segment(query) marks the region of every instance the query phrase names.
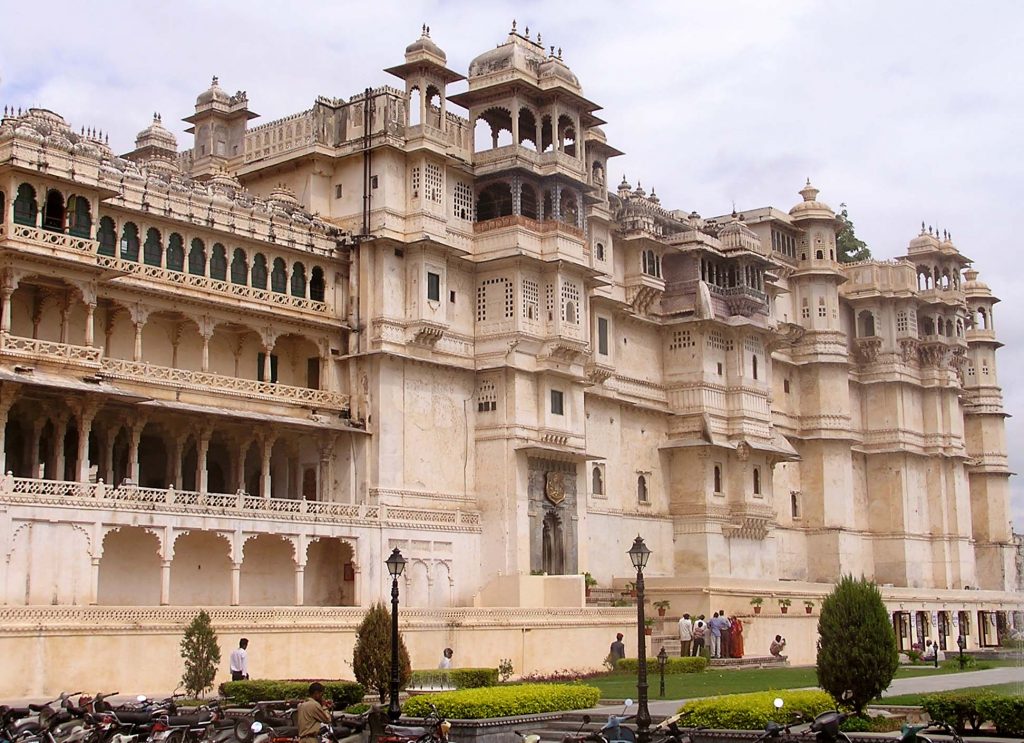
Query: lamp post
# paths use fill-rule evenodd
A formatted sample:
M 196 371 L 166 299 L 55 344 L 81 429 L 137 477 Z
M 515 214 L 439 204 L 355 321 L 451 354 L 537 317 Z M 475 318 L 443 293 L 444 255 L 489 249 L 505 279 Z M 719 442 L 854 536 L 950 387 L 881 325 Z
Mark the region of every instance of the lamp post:
M 399 603 L 399 596 L 398 579 L 404 569 L 406 561 L 402 556 L 398 548 L 395 548 L 385 563 L 392 578 L 392 585 L 391 596 L 392 600 L 391 619 L 391 665 L 390 698 L 387 714 L 389 721 L 394 722 L 399 719 L 401 711 L 398 699 L 400 682 L 399 667 L 398 607 Z
M 660 697 L 664 698 L 666 693 L 665 686 L 665 673 L 668 655 L 663 645 L 657 656 L 660 675 Z
M 644 585 L 643 572 L 651 552 L 644 542 L 642 537 L 638 535 L 628 553 L 636 572 L 638 651 L 638 677 L 637 681 L 638 699 L 638 711 L 635 719 L 637 727 L 636 733 L 637 743 L 649 743 L 651 737 L 650 728 L 651 718 L 648 707 L 648 692 L 644 604 Z

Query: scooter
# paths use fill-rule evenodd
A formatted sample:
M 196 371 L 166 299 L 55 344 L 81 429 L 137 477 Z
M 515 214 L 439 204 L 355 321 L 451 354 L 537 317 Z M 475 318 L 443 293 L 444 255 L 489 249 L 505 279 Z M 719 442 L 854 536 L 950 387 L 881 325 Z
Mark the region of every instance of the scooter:
M 609 743 L 635 743 L 636 739 L 634 731 L 629 728 L 624 726 L 623 723 L 636 717 L 635 713 L 627 716 L 625 713 L 634 703 L 632 699 L 627 698 L 624 702 L 623 715 L 609 715 L 607 722 L 603 725 L 600 731 L 601 736 Z

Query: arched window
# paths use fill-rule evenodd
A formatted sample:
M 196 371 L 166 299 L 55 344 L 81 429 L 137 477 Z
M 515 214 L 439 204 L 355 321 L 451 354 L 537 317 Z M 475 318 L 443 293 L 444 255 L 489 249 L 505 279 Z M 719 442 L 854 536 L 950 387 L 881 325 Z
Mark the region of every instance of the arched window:
M 568 190 L 561 191 L 560 206 L 560 212 L 561 222 L 573 226 L 579 226 L 579 208 L 575 193 Z
M 648 494 L 648 488 L 646 478 L 643 474 L 638 476 L 637 485 L 637 494 L 638 502 L 644 503 L 648 502 L 649 495 Z
M 761 477 L 759 468 L 755 467 L 753 470 L 753 491 L 754 495 L 761 495 Z
M 0 190 L 0 222 L 6 221 L 6 195 L 4 191 Z
M 800 518 L 800 511 L 799 494 L 795 491 L 791 491 L 791 515 L 793 519 Z
M 565 305 L 565 319 L 567 323 L 571 323 L 575 324 L 577 322 L 576 315 L 576 309 L 575 305 L 572 301 L 568 301 Z
M 115 256 L 117 239 L 116 234 L 116 226 L 113 220 L 109 216 L 105 216 L 100 219 L 100 224 L 97 236 L 99 243 L 98 254 L 106 256 Z
M 265 290 L 267 286 L 268 272 L 266 258 L 262 253 L 257 253 L 254 258 L 251 273 L 251 285 L 256 288 Z
M 752 376 L 754 380 L 758 380 L 758 359 L 757 355 L 752 355 Z
M 320 302 L 325 302 L 325 282 L 323 269 L 318 266 L 314 266 L 312 270 L 309 288 L 310 299 Z
M 19 184 L 16 198 L 13 204 L 13 219 L 15 223 L 35 227 L 38 209 L 35 189 L 30 185 L 26 183 Z
M 874 315 L 870 310 L 862 310 L 858 316 L 858 333 L 859 337 L 871 337 L 876 335 Z
M 291 277 L 291 294 L 296 297 L 306 298 L 306 281 L 304 264 L 300 262 L 294 262 Z
M 605 246 L 601 243 L 597 243 L 595 252 L 597 260 L 605 261 Z
M 653 250 L 647 250 L 642 253 L 642 270 L 645 274 L 657 277 L 660 277 L 660 259 Z
M 132 222 L 126 222 L 122 229 L 120 244 L 120 259 L 136 262 L 139 260 L 139 235 L 137 226 Z
M 157 229 L 153 228 L 148 228 L 146 238 L 143 248 L 143 261 L 145 265 L 154 266 L 161 266 L 163 251 L 161 235 Z
M 592 494 L 596 495 L 600 495 L 604 494 L 604 487 L 602 474 L 599 466 L 594 466 L 592 473 Z
M 714 467 L 713 477 L 714 493 L 722 493 L 722 471 L 721 466 L 716 464 Z
M 282 258 L 275 258 L 273 262 L 273 269 L 271 275 L 271 290 L 278 293 L 286 293 L 287 289 L 287 275 L 286 264 Z
M 477 221 L 484 221 L 513 214 L 512 192 L 511 187 L 508 183 L 492 183 L 481 190 L 477 200 Z
M 231 266 L 231 281 L 233 284 L 246 285 L 249 271 L 246 254 L 241 248 L 234 248 Z
M 226 280 L 227 267 L 226 250 L 222 243 L 215 243 L 213 247 L 210 262 L 210 278 L 221 281 Z M 194 246 L 197 240 L 193 240 Z
M 178 233 L 173 233 L 170 235 L 166 254 L 166 268 L 172 271 L 179 272 L 183 272 L 184 268 L 184 249 L 182 236 Z
M 817 250 L 815 256 L 816 254 L 816 259 L 820 259 L 819 260 L 823 259 L 824 254 L 823 250 Z
M 532 185 L 523 183 L 521 187 L 520 204 L 520 214 L 534 220 L 539 219 L 537 192 Z
M 68 233 L 76 237 L 87 238 L 91 237 L 91 207 L 89 201 L 85 198 L 81 196 L 71 196 L 68 200 Z
M 206 276 L 206 256 L 205 247 L 202 241 L 198 239 L 194 239 L 191 244 L 188 259 L 188 270 L 191 275 Z
M 65 208 L 64 199 L 62 193 L 55 189 L 51 189 L 47 192 L 43 212 L 42 226 L 45 230 L 57 232 L 63 232 L 65 227 Z

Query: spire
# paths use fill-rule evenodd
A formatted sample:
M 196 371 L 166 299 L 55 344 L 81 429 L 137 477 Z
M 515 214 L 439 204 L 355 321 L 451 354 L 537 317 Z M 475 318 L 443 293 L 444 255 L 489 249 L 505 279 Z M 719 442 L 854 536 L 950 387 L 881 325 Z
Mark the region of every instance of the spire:
M 814 201 L 819 193 L 819 190 L 812 186 L 810 179 L 808 177 L 804 188 L 799 191 L 800 194 L 805 202 Z

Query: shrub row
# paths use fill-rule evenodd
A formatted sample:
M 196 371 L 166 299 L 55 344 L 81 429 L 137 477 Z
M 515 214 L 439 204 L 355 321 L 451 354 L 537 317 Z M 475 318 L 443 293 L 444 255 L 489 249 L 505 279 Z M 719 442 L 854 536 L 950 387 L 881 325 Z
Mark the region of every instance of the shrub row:
M 696 657 L 671 657 L 666 660 L 665 674 L 699 673 L 707 669 L 708 661 L 706 657 L 698 656 Z M 634 658 L 620 659 L 615 666 L 615 671 L 623 671 L 635 674 L 638 668 L 638 660 Z M 658 673 L 658 668 L 656 659 L 648 659 L 648 673 Z
M 259 679 L 255 680 L 222 682 L 219 689 L 221 695 L 236 704 L 246 706 L 262 701 L 304 698 L 308 695 L 308 689 L 311 681 Z M 325 696 L 331 699 L 336 709 L 343 709 L 353 704 L 361 702 L 366 690 L 361 684 L 349 681 L 332 680 L 320 682 L 325 686 Z
M 601 693 L 596 687 L 572 684 L 523 684 L 519 685 L 481 688 L 414 696 L 407 700 L 403 707 L 403 715 L 414 717 L 424 717 L 430 713 L 430 704 L 435 705 L 439 713 L 449 719 L 481 719 L 590 708 L 597 704 Z
M 410 686 L 415 687 L 436 687 L 456 689 L 464 689 L 495 686 L 498 681 L 498 668 L 461 668 L 459 669 L 433 669 L 413 670 Z
M 835 708 L 835 703 L 830 695 L 821 690 L 782 690 L 728 695 L 687 702 L 679 710 L 690 712 L 686 718 L 686 725 L 714 729 L 762 730 L 769 721 L 784 723 L 791 722 L 794 713 L 798 713 L 807 719 L 811 719 L 822 712 Z M 782 709 L 776 709 L 773 703 L 776 698 L 783 698 L 784 704 Z
M 992 694 L 993 693 L 964 691 L 934 694 L 923 697 L 922 706 L 932 720 L 945 722 L 955 727 L 959 733 L 963 734 L 969 724 L 972 730 L 977 730 L 986 721 L 992 722 L 1000 735 L 1019 736 L 1024 734 L 1024 697 Z

